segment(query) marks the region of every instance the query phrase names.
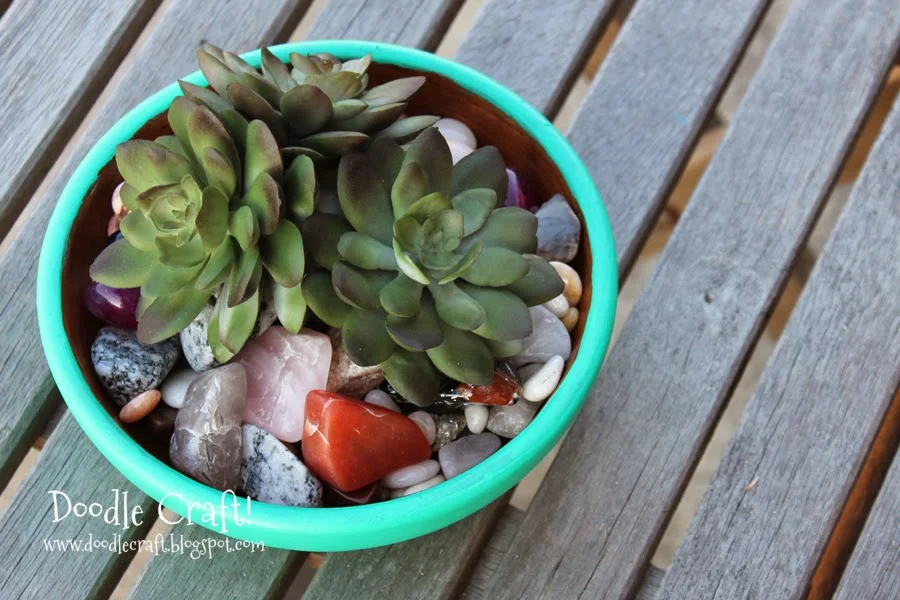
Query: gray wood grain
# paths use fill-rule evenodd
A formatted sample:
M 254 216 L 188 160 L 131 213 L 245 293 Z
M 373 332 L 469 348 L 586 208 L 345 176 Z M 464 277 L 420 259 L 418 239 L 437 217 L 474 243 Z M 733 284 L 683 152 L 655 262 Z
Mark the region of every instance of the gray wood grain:
M 335 599 L 361 600 L 365 598 L 394 598 L 432 600 L 455 598 L 463 581 L 477 561 L 484 543 L 508 503 L 509 496 L 505 495 L 477 513 L 438 532 L 402 543 L 358 552 L 329 554 L 304 595 L 304 600 Z
M 605 203 L 615 237 L 621 276 L 626 275 L 654 223 L 718 100 L 719 96 L 765 10 L 769 0 L 681 0 L 675 12 L 672 3 L 660 1 L 637 1 L 617 37 L 568 133 L 569 140 L 589 169 Z
M 855 600 L 861 598 L 900 598 L 900 522 L 900 455 L 897 455 L 873 507 L 835 594 L 836 600 Z
M 120 552 L 95 545 L 92 551 L 61 549 L 56 544 L 70 542 L 86 547 L 93 542 L 122 547 L 132 541 L 142 539 L 156 518 L 155 504 L 123 478 L 93 446 L 70 415 L 66 415 L 43 451 L 34 468 L 11 501 L 0 522 L 0 597 L 41 600 L 52 598 L 106 598 L 127 566 L 134 551 Z M 120 516 L 124 510 L 126 492 L 129 515 L 133 507 L 140 507 L 139 524 L 124 528 L 125 519 L 121 517 L 118 525 L 106 523 L 103 518 L 65 516 L 67 505 L 63 496 L 49 493 L 55 491 L 64 492 L 74 503 L 101 503 L 104 510 L 114 505 L 114 490 L 119 490 Z M 53 497 L 58 498 L 60 520 L 55 524 Z
M 804 597 L 813 574 L 900 381 L 900 177 L 900 100 L 866 163 L 849 201 L 811 275 L 685 537 L 675 555 L 658 599 L 766 598 L 773 600 Z M 883 545 L 898 529 L 900 511 L 894 510 L 875 535 Z M 874 548 L 860 564 L 889 566 Z M 866 593 L 854 586 L 853 598 L 891 598 L 890 593 Z M 865 585 L 877 587 L 881 573 L 873 568 Z M 896 502 L 896 493 L 887 503 Z
M 134 600 L 177 597 L 195 600 L 219 600 L 223 598 L 248 599 L 282 598 L 307 554 L 254 545 L 248 546 L 197 525 L 179 523 L 170 527 L 163 535 L 163 540 L 171 540 L 198 553 L 193 559 L 187 549 L 184 554 L 172 553 L 161 553 L 151 559 L 127 598 Z
M 0 62 L 4 67 L 7 93 L 0 107 L 0 189 L 0 240 L 4 237 L 24 205 L 56 158 L 66 138 L 73 132 L 138 33 L 157 6 L 157 1 L 127 0 L 112 3 L 105 0 L 71 0 L 67 2 L 15 2 L 0 19 Z
M 571 85 L 580 72 L 608 20 L 615 0 L 488 0 L 481 10 L 454 58 L 486 74 L 512 89 L 539 110 L 552 118 L 561 106 Z
M 487 590 L 496 570 L 506 553 L 510 551 L 510 547 L 516 532 L 524 517 L 524 511 L 508 506 L 503 512 L 464 588 L 459 596 L 460 600 L 491 600 Z M 640 584 L 635 600 L 652 600 L 659 589 L 665 574 L 664 570 L 651 565 L 647 570 Z
M 0 441 L 0 485 L 5 485 L 20 459 L 53 411 L 57 401 L 41 347 L 34 305 L 35 278 L 40 246 L 51 212 L 69 177 L 90 148 L 111 125 L 144 98 L 178 78 L 195 70 L 195 50 L 203 39 L 241 51 L 283 39 L 285 28 L 293 29 L 308 4 L 308 0 L 279 0 L 250 5 L 242 0 L 197 3 L 186 0 L 170 0 L 160 8 L 153 22 L 153 28 L 129 57 L 128 62 L 118 74 L 102 105 L 97 106 L 87 128 L 29 206 L 27 218 L 13 233 L 0 256 L 0 329 L 5 333 L 0 339 L 0 363 L 3 375 L 0 379 Z
M 392 43 L 429 50 L 435 49 L 447 28 L 462 4 L 461 0 L 331 0 L 324 8 L 308 34 L 308 39 L 358 39 Z
M 895 0 L 825 2 L 801 0 L 793 3 L 789 17 L 763 63 L 728 132 L 670 240 L 610 354 L 582 412 L 567 437 L 512 544 L 517 551 L 506 556 L 489 591 L 493 598 L 623 598 L 632 594 L 710 432 L 828 190 L 897 49 L 900 32 Z

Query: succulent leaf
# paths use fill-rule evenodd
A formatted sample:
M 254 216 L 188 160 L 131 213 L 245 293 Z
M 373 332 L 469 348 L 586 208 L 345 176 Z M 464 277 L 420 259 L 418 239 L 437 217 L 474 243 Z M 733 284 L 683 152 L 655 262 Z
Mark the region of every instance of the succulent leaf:
M 334 289 L 338 296 L 345 302 L 356 308 L 371 311 L 379 308 L 379 300 L 380 288 L 376 285 L 360 271 L 343 261 L 334 262 L 331 273 Z
M 260 239 L 259 247 L 262 263 L 278 285 L 288 288 L 292 288 L 300 284 L 303 277 L 305 265 L 303 243 L 300 231 L 295 224 L 287 220 L 282 220 L 278 225 L 273 234 Z
M 142 313 L 138 324 L 137 335 L 140 342 L 144 344 L 155 344 L 171 337 L 189 325 L 205 306 L 211 294 L 207 291 L 195 289 L 191 287 L 184 287 L 177 292 L 156 298 Z
M 406 101 L 420 89 L 427 79 L 422 76 L 415 76 L 391 81 L 372 88 L 365 92 L 360 98 L 367 102 L 370 107 L 376 107 Z
M 285 287 L 275 283 L 273 287 L 273 301 L 278 318 L 282 326 L 289 332 L 296 335 L 302 327 L 306 316 L 307 304 L 302 292 L 302 286 L 299 284 L 292 287 Z
M 401 317 L 413 317 L 421 310 L 421 297 L 424 288 L 422 284 L 411 279 L 401 272 L 397 274 L 396 278 L 384 286 L 379 295 L 380 305 L 391 315 Z
M 320 131 L 332 118 L 334 113 L 330 98 L 318 87 L 310 85 L 299 85 L 283 94 L 280 103 L 280 109 L 292 134 L 298 138 L 304 137 Z
M 454 172 L 450 150 L 446 141 L 440 132 L 435 128 L 430 127 L 421 133 L 410 145 L 404 158 L 403 165 L 414 163 L 419 164 L 426 174 L 429 187 L 427 191 L 449 196 L 451 189 L 451 184 Z
M 311 216 L 314 210 L 316 198 L 318 191 L 316 176 L 312 160 L 306 156 L 298 156 L 292 162 L 285 175 L 284 189 L 286 206 L 292 215 L 301 221 Z
M 536 252 L 537 242 L 536 234 L 537 228 L 537 218 L 528 211 L 515 206 L 497 208 L 490 214 L 481 229 L 463 239 L 460 248 L 465 250 L 477 241 L 483 242 L 486 247 L 502 247 L 523 254 L 530 254 Z
M 184 176 L 190 174 L 193 170 L 189 161 L 183 157 L 154 142 L 146 140 L 131 140 L 119 145 L 116 149 L 116 163 L 119 171 L 129 186 L 139 193 L 155 186 L 179 183 Z
M 535 306 L 551 300 L 562 294 L 565 287 L 564 283 L 555 269 L 546 259 L 535 255 L 524 255 L 529 265 L 529 269 L 525 276 L 508 286 L 507 289 L 518 296 L 529 306 Z
M 155 238 L 158 233 L 151 221 L 145 217 L 143 213 L 139 210 L 134 210 L 126 215 L 120 224 L 120 230 L 125 238 L 133 246 L 137 249 L 148 252 L 155 252 L 156 248 L 155 243 Z
M 484 339 L 485 343 L 489 349 L 496 358 L 511 358 L 521 353 L 524 349 L 524 340 L 520 339 L 506 342 Z
M 486 188 L 494 190 L 498 201 L 506 197 L 508 181 L 505 163 L 497 148 L 492 146 L 486 146 L 476 150 L 459 161 L 454 167 L 450 194 L 454 196 L 468 189 Z
M 233 265 L 226 289 L 228 290 L 227 305 L 230 309 L 244 302 L 258 291 L 262 273 L 262 264 L 259 250 L 256 248 L 243 251 Z
M 218 312 L 217 319 L 217 340 L 231 353 L 236 354 L 243 346 L 249 338 L 255 325 L 260 306 L 260 294 L 258 289 L 241 303 L 234 303 L 229 289 L 227 285 L 223 289 L 223 294 L 217 301 L 216 308 Z
M 430 282 L 429 278 L 425 275 L 416 263 L 402 249 L 397 239 L 393 239 L 392 243 L 395 256 L 396 262 L 401 272 L 411 279 L 423 285 L 428 285 Z
M 321 271 L 312 273 L 305 277 L 301 285 L 302 294 L 309 308 L 324 322 L 329 326 L 338 328 L 342 327 L 347 314 L 351 310 L 350 306 L 342 301 L 335 292 L 330 273 Z
M 511 292 L 505 290 L 460 283 L 460 288 L 485 310 L 485 321 L 473 332 L 482 337 L 498 341 L 511 341 L 523 339 L 532 333 L 532 321 L 528 308 L 522 300 Z
M 186 243 L 180 244 L 175 237 L 166 237 L 160 236 L 155 240 L 159 262 L 175 267 L 190 267 L 201 263 L 206 259 L 207 253 L 199 236 L 195 236 Z
M 357 96 L 363 87 L 358 74 L 350 72 L 338 72 L 331 74 L 314 74 L 309 76 L 304 80 L 304 84 L 314 86 L 320 89 L 334 102 L 350 98 Z
M 412 140 L 424 130 L 434 125 L 440 119 L 437 116 L 423 116 L 404 117 L 373 135 L 377 138 L 388 138 L 399 144 L 403 144 Z
M 421 352 L 413 352 L 398 347 L 389 359 L 381 364 L 386 379 L 402 396 L 419 406 L 426 406 L 432 403 L 437 399 L 440 389 L 440 376 L 427 355 Z
M 510 285 L 525 276 L 530 268 L 528 261 L 519 253 L 501 247 L 490 247 L 484 249 L 470 267 L 460 275 L 462 279 L 477 286 L 496 287 L 504 287 Z
M 227 97 L 227 86 L 233 83 L 240 83 L 240 79 L 224 64 L 223 60 L 213 55 L 213 53 L 200 49 L 197 53 L 197 58 L 200 69 L 212 88 L 222 97 Z
M 346 316 L 342 329 L 342 340 L 344 349 L 352 361 L 359 366 L 372 366 L 377 365 L 389 359 L 396 349 L 396 344 L 388 333 L 386 326 L 387 313 L 380 309 L 370 310 L 351 309 Z
M 211 251 L 221 246 L 228 233 L 229 214 L 227 197 L 215 187 L 207 187 L 202 192 L 201 207 L 196 218 L 196 228 L 205 247 Z
M 191 285 L 204 267 L 205 263 L 190 267 L 172 267 L 158 262 L 151 270 L 146 280 L 141 287 L 141 295 L 149 297 L 165 296 L 176 292 L 186 286 Z
M 235 238 L 242 250 L 247 250 L 255 247 L 260 235 L 259 225 L 253 211 L 247 206 L 241 206 L 230 213 L 229 220 L 229 232 L 231 236 Z
M 470 331 L 475 330 L 483 324 L 486 318 L 485 310 L 470 296 L 463 291 L 452 281 L 443 285 L 431 284 L 428 288 L 435 301 L 437 313 L 443 321 L 455 328 Z
M 403 164 L 404 152 L 394 140 L 386 137 L 380 137 L 372 140 L 366 151 L 366 157 L 372 165 L 380 177 L 388 194 L 392 194 L 393 187 Z M 395 214 L 396 219 L 403 214 Z
M 106 247 L 90 266 L 90 275 L 93 280 L 108 286 L 116 288 L 131 288 L 141 286 L 147 278 L 151 270 L 157 261 L 155 253 L 136 249 L 127 239 L 121 239 Z
M 210 290 L 224 282 L 230 274 L 232 265 L 235 258 L 235 252 L 233 243 L 230 239 L 226 239 L 224 243 L 214 250 L 196 280 L 194 285 L 198 289 Z
M 455 328 L 444 322 L 441 325 L 443 340 L 439 346 L 425 351 L 433 364 L 442 372 L 453 379 L 476 385 L 489 385 L 493 379 L 493 357 L 485 343 L 475 334 Z
M 266 236 L 274 233 L 283 213 L 282 206 L 282 190 L 273 177 L 268 172 L 263 172 L 253 182 L 239 203 L 251 209 L 259 226 L 261 236 Z
M 420 199 L 428 194 L 430 188 L 427 174 L 419 164 L 414 162 L 405 164 L 396 175 L 391 191 L 391 200 L 395 220 L 399 219 L 405 215 L 408 209 Z
M 443 285 L 455 280 L 467 272 L 478 259 L 484 250 L 482 243 L 477 243 L 469 248 L 452 269 L 438 280 L 438 284 Z
M 300 145 L 315 151 L 326 157 L 333 157 L 342 156 L 353 152 L 366 143 L 370 139 L 367 135 L 362 133 L 349 131 L 327 131 L 314 134 L 303 138 L 299 140 Z
M 340 237 L 338 244 L 338 253 L 348 262 L 360 268 L 372 270 L 394 270 L 398 268 L 392 248 L 384 245 L 370 236 L 356 232 L 348 232 Z
M 331 270 L 335 262 L 341 258 L 338 248 L 339 241 L 344 234 L 354 230 L 343 218 L 329 214 L 317 212 L 301 223 L 301 232 L 309 255 L 317 264 L 326 269 Z
M 283 91 L 288 91 L 296 85 L 296 81 L 291 78 L 289 68 L 283 63 L 267 48 L 261 49 L 261 63 L 263 74 Z
M 238 112 L 250 120 L 259 120 L 264 122 L 272 131 L 275 136 L 280 139 L 285 139 L 284 127 L 281 116 L 263 97 L 249 87 L 240 83 L 233 83 L 227 87 L 227 97 Z
M 214 357 L 218 362 L 223 364 L 229 361 L 234 357 L 235 353 L 224 346 L 219 337 L 220 325 L 219 313 L 221 308 L 224 307 L 224 302 L 217 302 L 211 315 L 207 330 L 207 341 L 212 351 Z
M 421 309 L 417 314 L 411 317 L 402 317 L 394 315 L 388 315 L 386 319 L 386 328 L 392 339 L 401 347 L 410 350 L 421 352 L 440 345 L 443 338 L 437 314 L 431 300 L 422 301 Z
M 275 182 L 283 179 L 283 165 L 279 148 L 275 139 L 268 127 L 260 120 L 249 122 L 247 132 L 244 165 L 244 192 L 248 190 L 251 184 L 263 173 L 268 173 Z
M 463 191 L 451 198 L 451 205 L 464 216 L 464 236 L 468 236 L 477 231 L 482 227 L 490 214 L 494 209 L 497 203 L 496 193 L 492 190 L 485 188 L 476 188 Z
M 347 156 L 341 161 L 338 172 L 337 184 L 339 203 L 347 220 L 357 231 L 369 235 L 385 245 L 390 244 L 393 237 L 393 217 L 389 200 L 377 173 L 361 153 Z
M 331 124 L 333 129 L 341 131 L 358 131 L 366 133 L 377 131 L 386 127 L 398 119 L 406 108 L 406 104 L 402 103 L 390 104 L 375 107 L 370 107 L 364 111 L 352 117 L 341 120 L 334 119 Z
M 336 122 L 345 121 L 354 117 L 365 111 L 368 106 L 367 102 L 357 99 L 351 98 L 337 101 L 332 104 L 333 113 L 332 120 Z

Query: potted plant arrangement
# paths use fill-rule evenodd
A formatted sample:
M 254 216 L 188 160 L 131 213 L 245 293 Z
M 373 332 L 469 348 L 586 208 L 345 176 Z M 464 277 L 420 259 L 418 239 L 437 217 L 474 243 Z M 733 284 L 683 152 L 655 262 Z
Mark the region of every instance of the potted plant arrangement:
M 238 494 L 253 519 L 222 532 L 283 547 L 311 550 L 350 549 L 390 543 L 432 531 L 475 511 L 513 485 L 559 440 L 583 401 L 608 345 L 615 305 L 616 263 L 608 224 L 587 172 L 559 135 L 510 91 L 454 63 L 409 49 L 355 41 L 269 48 L 242 57 L 207 44 L 197 52 L 200 71 L 148 100 L 123 119 L 90 154 L 66 190 L 48 229 L 39 275 L 41 330 L 50 366 L 75 417 L 106 457 L 142 489 L 180 514 L 225 492 Z

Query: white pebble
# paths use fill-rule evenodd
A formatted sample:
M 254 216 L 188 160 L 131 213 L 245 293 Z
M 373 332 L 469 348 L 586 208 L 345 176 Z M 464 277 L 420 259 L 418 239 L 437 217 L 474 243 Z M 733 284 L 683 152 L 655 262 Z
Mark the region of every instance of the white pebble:
M 563 295 L 567 300 L 570 306 L 576 306 L 582 297 L 583 289 L 583 285 L 580 277 L 575 269 L 567 264 L 555 261 L 550 262 L 562 279 L 565 285 Z
M 466 125 L 458 120 L 450 118 L 443 118 L 436 122 L 435 126 L 448 142 L 454 142 L 462 145 L 474 150 L 477 146 L 477 142 L 473 131 Z
M 401 412 L 397 405 L 386 392 L 379 389 L 373 389 L 367 393 L 364 399 L 365 402 L 375 405 L 397 412 Z
M 465 407 L 464 412 L 468 429 L 474 434 L 480 434 L 485 428 L 489 415 L 489 411 L 487 407 L 483 405 L 472 404 Z
M 564 295 L 561 294 L 550 301 L 544 303 L 543 306 L 550 310 L 556 316 L 561 319 L 568 311 L 570 307 L 569 304 Z
M 558 355 L 553 357 L 527 380 L 523 383 L 522 393 L 524 398 L 532 402 L 541 402 L 547 399 L 553 392 L 556 388 L 561 378 L 564 366 L 564 361 L 563 357 Z
M 450 150 L 453 165 L 455 165 L 466 156 L 472 153 L 473 149 L 456 142 L 448 141 L 448 145 Z
M 112 211 L 120 222 L 129 212 L 125 206 L 121 198 L 121 189 L 125 183 L 123 181 L 114 189 L 111 200 Z
M 424 411 L 416 411 L 407 416 L 416 423 L 420 428 L 428 441 L 429 445 L 434 444 L 436 436 L 436 426 L 432 415 Z
M 445 477 L 441 474 L 438 474 L 430 479 L 421 483 L 412 486 L 404 489 L 393 490 L 391 494 L 392 499 L 411 495 L 428 489 L 446 481 Z
M 163 402 L 173 408 L 180 409 L 183 403 L 188 387 L 200 374 L 190 369 L 181 369 L 171 373 L 164 381 L 160 387 Z
M 405 467 L 391 473 L 382 479 L 382 483 L 386 488 L 393 489 L 397 489 L 406 488 L 423 482 L 437 475 L 440 471 L 440 464 L 434 460 L 426 460 L 426 461 Z

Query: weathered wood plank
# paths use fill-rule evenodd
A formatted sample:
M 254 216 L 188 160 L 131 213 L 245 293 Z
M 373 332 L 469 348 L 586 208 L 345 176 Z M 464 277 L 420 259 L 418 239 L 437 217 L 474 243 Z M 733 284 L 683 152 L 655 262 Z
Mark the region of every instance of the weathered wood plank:
M 774 301 L 897 48 L 900 25 L 893 0 L 823 2 L 803 0 L 793 3 L 789 18 L 765 59 L 734 121 L 613 348 L 581 416 L 573 426 L 512 544 L 517 551 L 506 556 L 489 591 L 494 598 L 621 598 L 632 594 L 680 493 Z
M 219 600 L 223 598 L 282 598 L 305 560 L 306 554 L 244 543 L 220 535 L 197 525 L 179 523 L 172 526 L 163 536 L 162 541 L 170 548 L 180 545 L 184 553 L 171 552 L 161 553 L 152 558 L 129 595 L 129 600 L 154 599 L 171 597 L 173 591 L 177 589 L 177 597 L 195 600 Z
M 114 122 L 146 97 L 177 78 L 195 70 L 195 50 L 203 39 L 243 51 L 275 41 L 296 24 L 308 4 L 308 0 L 282 0 L 251 5 L 242 2 L 221 4 L 213 2 L 195 3 L 188 0 L 170 0 L 159 9 L 152 29 L 120 72 L 104 102 L 94 111 L 90 124 L 71 152 L 54 168 L 42 191 L 28 207 L 27 221 L 18 226 L 0 258 L 0 325 L 5 334 L 0 340 L 0 363 L 3 375 L 0 379 L 0 397 L 6 399 L 0 405 L 0 486 L 5 485 L 19 460 L 57 404 L 48 401 L 53 387 L 40 344 L 33 297 L 38 256 L 46 225 L 56 201 L 72 172 L 93 144 Z
M 817 564 L 900 381 L 900 204 L 900 152 L 900 101 L 866 163 L 850 199 L 797 304 L 686 535 L 676 553 L 659 598 L 795 598 L 805 595 Z M 857 598 L 888 598 L 889 594 L 859 594 Z M 900 518 L 899 512 L 890 515 L 895 526 Z M 874 565 L 880 559 L 870 555 Z
M 0 597 L 42 600 L 49 598 L 106 598 L 125 569 L 135 549 L 128 549 L 127 544 L 142 539 L 155 519 L 155 504 L 124 479 L 92 445 L 71 416 L 67 414 L 46 446 L 36 464 L 0 520 L 0 564 Z M 121 515 L 118 525 L 106 523 L 103 518 L 65 516 L 67 505 L 64 496 L 51 491 L 63 492 L 75 503 L 101 503 L 104 510 L 113 505 L 115 489 L 119 491 L 119 516 L 124 509 L 127 493 L 128 515 L 135 508 L 140 508 L 140 525 L 124 528 L 126 520 Z M 54 498 L 58 499 L 60 521 L 55 523 Z M 93 546 L 91 551 L 83 550 L 89 545 Z
M 768 4 L 768 0 L 686 0 L 678 4 L 678 17 L 674 18 L 671 3 L 650 1 L 638 2 L 632 10 L 600 71 L 568 134 L 569 140 L 589 168 L 604 201 L 612 225 L 622 276 L 628 272 L 673 187 L 722 91 Z
M 0 143 L 0 240 L 4 236 L 48 169 L 58 157 L 58 150 L 73 131 L 156 7 L 159 1 L 124 0 L 120 2 L 108 2 L 104 0 L 72 0 L 68 2 L 16 2 L 6 11 L 0 24 L 0 64 L 4 65 L 8 92 L 0 108 L 0 123 L 3 133 Z
M 308 35 L 308 39 L 360 39 L 399 44 L 429 50 L 436 48 L 445 31 L 461 6 L 463 0 L 341 0 L 329 2 L 314 23 Z
M 325 560 L 304 596 L 306 600 L 329 599 L 394 598 L 432 600 L 455 598 L 464 579 L 474 566 L 481 552 L 482 545 L 489 535 L 500 515 L 507 508 L 508 494 L 504 496 L 464 520 L 430 535 L 399 544 L 357 552 L 331 554 Z
M 898 454 L 880 491 L 859 541 L 841 580 L 835 596 L 839 600 L 855 600 L 861 598 L 900 598 L 900 528 L 897 523 L 900 518 L 900 454 Z
M 542 112 L 551 117 L 557 112 L 573 82 L 580 72 L 598 39 L 610 15 L 615 0 L 558 0 L 551 2 L 543 0 L 489 0 L 482 9 L 456 54 L 455 59 L 481 71 L 509 87 Z
M 524 511 L 517 509 L 512 506 L 507 506 L 500 517 L 469 578 L 459 596 L 460 600 L 490 600 L 487 589 L 501 560 L 510 549 L 510 545 L 521 522 L 524 517 Z M 636 600 L 652 600 L 659 588 L 665 573 L 662 569 L 650 565 L 636 595 Z

